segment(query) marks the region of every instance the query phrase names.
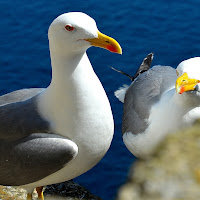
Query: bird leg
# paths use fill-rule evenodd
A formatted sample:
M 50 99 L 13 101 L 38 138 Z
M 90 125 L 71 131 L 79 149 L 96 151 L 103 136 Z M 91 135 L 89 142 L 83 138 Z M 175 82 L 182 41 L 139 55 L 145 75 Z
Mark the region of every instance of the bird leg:
M 27 196 L 27 200 L 32 200 L 32 194 L 28 193 Z
M 38 194 L 38 200 L 44 200 L 43 191 L 43 186 L 39 187 L 37 187 L 36 190 Z

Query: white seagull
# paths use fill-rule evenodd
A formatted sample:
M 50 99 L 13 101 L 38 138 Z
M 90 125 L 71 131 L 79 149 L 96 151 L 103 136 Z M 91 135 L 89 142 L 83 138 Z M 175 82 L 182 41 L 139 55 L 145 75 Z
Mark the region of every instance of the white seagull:
M 112 112 L 107 96 L 98 78 L 94 72 L 86 53 L 86 50 L 91 46 L 95 46 L 107 49 L 113 52 L 121 54 L 122 52 L 120 45 L 113 39 L 99 32 L 94 20 L 86 14 L 78 12 L 73 12 L 60 15 L 53 21 L 49 28 L 48 34 L 51 60 L 52 70 L 52 79 L 50 85 L 45 89 L 41 88 L 35 89 L 24 89 L 12 92 L 0 97 L 0 184 L 8 186 L 21 186 L 27 189 L 28 193 L 27 199 L 32 199 L 32 190 L 37 187 L 39 199 L 43 199 L 42 186 L 52 184 L 69 180 L 82 174 L 90 169 L 98 163 L 110 147 L 111 141 L 113 137 L 114 127 Z
M 124 104 L 122 126 L 123 141 L 131 153 L 138 157 L 143 158 L 149 156 L 155 149 L 155 148 L 164 138 L 168 134 L 191 125 L 197 118 L 200 118 L 200 89 L 199 85 L 200 79 L 200 57 L 195 57 L 181 62 L 176 69 L 168 66 L 156 66 L 141 74 L 133 81 L 131 85 L 119 89 L 115 94 Z

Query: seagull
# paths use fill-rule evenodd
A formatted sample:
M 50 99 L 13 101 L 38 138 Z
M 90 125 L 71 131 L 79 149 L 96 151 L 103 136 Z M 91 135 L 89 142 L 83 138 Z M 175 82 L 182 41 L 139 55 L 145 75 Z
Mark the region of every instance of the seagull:
M 200 118 L 200 57 L 196 57 L 182 61 L 175 69 L 169 66 L 155 66 L 141 74 L 135 79 L 133 81 L 130 86 L 125 86 L 116 91 L 115 95 L 124 103 L 123 108 L 122 131 L 124 144 L 132 154 L 139 158 L 146 158 L 152 154 L 161 141 L 169 134 L 181 129 L 183 129 L 191 125 L 196 119 Z
M 32 193 L 35 187 L 37 189 L 39 199 L 43 200 L 43 186 L 66 181 L 83 174 L 97 164 L 105 154 L 109 148 L 113 137 L 114 125 L 110 104 L 103 87 L 95 73 L 87 56 L 86 51 L 89 47 L 94 46 L 104 48 L 115 53 L 122 54 L 122 49 L 116 40 L 105 35 L 98 30 L 94 19 L 83 13 L 79 12 L 70 12 L 58 16 L 51 24 L 48 31 L 48 35 L 50 52 L 52 69 L 52 79 L 50 85 L 46 88 L 41 88 L 23 89 L 6 94 L 0 97 L 0 184 L 7 186 L 20 186 L 25 188 L 28 192 L 27 199 L 32 199 Z

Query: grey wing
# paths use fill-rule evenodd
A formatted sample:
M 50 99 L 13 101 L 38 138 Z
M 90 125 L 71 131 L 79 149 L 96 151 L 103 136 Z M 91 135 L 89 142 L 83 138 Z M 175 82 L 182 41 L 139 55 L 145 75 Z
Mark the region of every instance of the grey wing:
M 27 137 L 20 139 L 16 141 L 8 142 L 1 140 L 0 143 L 0 184 L 10 186 L 18 186 L 27 184 L 32 183 L 38 181 L 55 172 L 61 169 L 77 155 L 78 149 L 75 143 L 68 139 L 54 134 L 32 134 Z
M 38 111 L 37 104 L 37 94 L 41 91 L 37 90 L 30 90 L 25 92 L 19 91 L 8 94 L 8 96 L 3 98 L 4 103 L 0 107 L 0 184 L 5 185 L 23 185 L 37 181 L 59 170 L 77 155 L 77 147 L 75 143 L 66 138 L 53 134 L 50 127 L 50 123 L 41 117 Z M 21 96 L 21 92 L 24 94 Z
M 39 112 L 38 113 L 37 103 L 37 99 L 38 95 L 28 99 L 28 100 L 5 104 L 1 106 L 0 107 L 0 140 L 7 140 L 11 141 L 26 137 L 33 133 L 50 133 L 51 131 L 49 122 L 42 118 Z
M 2 105 L 12 103 L 23 101 L 24 101 L 33 97 L 34 96 L 35 96 L 40 93 L 40 92 L 44 90 L 44 88 L 31 88 L 29 89 L 23 89 L 14 91 L 4 95 L 0 96 L 0 105 Z
M 168 66 L 155 66 L 149 70 L 138 76 L 138 77 L 131 85 L 126 92 L 124 103 L 123 113 L 122 128 L 122 133 L 128 132 L 132 132 L 134 134 L 142 133 L 147 127 L 147 120 L 149 117 L 149 113 L 152 106 L 157 102 L 158 102 L 162 94 L 167 90 L 175 85 L 176 78 L 176 70 Z

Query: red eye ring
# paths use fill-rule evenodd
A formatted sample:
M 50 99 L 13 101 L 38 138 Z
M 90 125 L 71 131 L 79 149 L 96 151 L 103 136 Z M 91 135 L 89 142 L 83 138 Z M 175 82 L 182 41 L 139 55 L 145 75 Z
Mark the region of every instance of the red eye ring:
M 75 28 L 69 25 L 66 25 L 65 28 L 67 31 L 73 31 L 74 29 Z

